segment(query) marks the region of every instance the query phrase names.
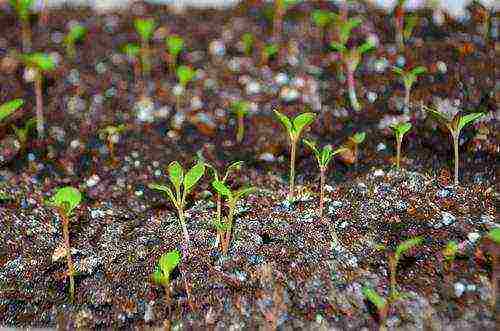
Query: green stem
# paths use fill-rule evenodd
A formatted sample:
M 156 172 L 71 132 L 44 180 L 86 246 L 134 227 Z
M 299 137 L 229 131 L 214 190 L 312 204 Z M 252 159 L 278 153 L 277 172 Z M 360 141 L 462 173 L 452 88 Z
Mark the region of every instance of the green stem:
M 410 91 L 411 87 L 405 86 L 405 95 L 404 104 L 406 109 L 405 110 L 405 111 L 409 111 L 410 109 Z
M 400 168 L 400 160 L 401 152 L 402 136 L 397 136 L 396 139 L 397 145 L 396 150 L 396 166 L 399 171 Z
M 296 141 L 292 139 L 291 144 L 291 151 L 290 166 L 290 170 L 289 195 L 289 199 L 292 200 L 294 196 L 294 190 L 295 170 L 296 149 Z
M 243 115 L 239 115 L 241 114 L 237 115 L 237 119 L 238 123 L 237 128 L 237 133 L 236 138 L 238 143 L 240 143 L 243 141 L 244 135 L 244 129 L 245 131 L 244 124 L 244 119 Z
M 324 166 L 320 167 L 320 207 L 319 213 L 321 218 L 323 216 L 324 202 L 324 195 L 325 177 L 325 172 L 326 170 Z
M 184 203 L 181 204 L 183 205 L 179 207 L 178 210 L 179 219 L 181 223 L 182 228 L 184 237 L 187 245 L 188 247 L 191 245 L 190 241 L 190 237 L 188 232 L 187 227 L 185 220 L 184 210 L 183 209 Z
M 452 133 L 454 145 L 454 184 L 457 185 L 459 184 L 459 133 L 453 134 Z
M 63 230 L 63 234 L 67 256 L 68 275 L 70 283 L 69 287 L 70 301 L 73 302 L 74 300 L 75 285 L 74 276 L 74 266 L 72 261 L 71 252 L 70 242 L 69 229 L 69 220 L 67 216 L 64 211 L 59 211 L 62 219 Z
M 349 69 L 347 73 L 348 91 L 350 102 L 352 106 L 355 111 L 360 111 L 361 107 L 357 99 L 355 88 L 354 71 Z

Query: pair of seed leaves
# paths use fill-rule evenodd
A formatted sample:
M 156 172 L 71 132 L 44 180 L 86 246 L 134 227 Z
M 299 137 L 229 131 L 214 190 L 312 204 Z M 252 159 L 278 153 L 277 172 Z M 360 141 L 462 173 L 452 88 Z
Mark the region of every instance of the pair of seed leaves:
M 49 205 L 50 204 L 62 210 L 66 216 L 72 215 L 74 209 L 78 207 L 82 200 L 82 195 L 79 190 L 75 188 L 70 186 L 66 186 L 58 189 L 49 201 Z
M 151 276 L 153 282 L 164 287 L 168 286 L 170 282 L 171 275 L 173 271 L 177 266 L 180 262 L 181 258 L 181 254 L 178 250 L 174 250 L 167 253 L 162 254 L 155 269 Z
M 430 108 L 424 106 L 424 109 L 436 119 L 441 123 L 446 126 L 453 136 L 458 136 L 463 128 L 467 125 L 473 122 L 486 114 L 479 112 L 475 112 L 464 115 L 458 113 L 452 118 L 450 118 L 443 113 L 435 109 Z
M 300 114 L 291 120 L 285 115 L 274 109 L 275 116 L 276 115 L 282 124 L 286 129 L 292 142 L 297 142 L 301 134 L 302 130 L 313 122 L 316 116 L 316 114 L 309 112 L 304 113 Z
M 405 87 L 410 88 L 414 83 L 417 79 L 418 76 L 426 72 L 428 70 L 423 66 L 417 66 L 410 70 L 405 70 L 395 66 L 392 69 L 394 73 L 395 73 L 402 77 Z

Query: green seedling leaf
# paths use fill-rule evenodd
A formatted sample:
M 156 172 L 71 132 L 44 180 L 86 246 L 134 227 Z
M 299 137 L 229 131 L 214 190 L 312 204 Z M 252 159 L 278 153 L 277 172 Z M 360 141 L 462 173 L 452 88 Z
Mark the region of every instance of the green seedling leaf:
M 201 178 L 204 175 L 205 171 L 205 164 L 201 162 L 199 162 L 188 171 L 185 175 L 183 185 L 184 183 L 184 190 L 185 194 L 189 193 L 191 190 Z
M 426 106 L 424 106 L 423 109 L 440 122 L 448 127 L 450 126 L 450 122 L 448 118 L 443 114 L 437 110 L 434 109 Z
M 236 101 L 231 104 L 231 110 L 237 114 L 239 116 L 243 116 L 249 114 L 250 104 L 248 101 L 238 100 L 240 101 Z
M 21 59 L 28 67 L 32 67 L 44 72 L 52 71 L 56 68 L 56 64 L 53 58 L 49 55 L 44 53 L 40 53 L 36 52 L 37 53 L 23 54 L 21 55 Z
M 449 241 L 445 247 L 442 252 L 445 259 L 445 260 L 450 261 L 454 260 L 455 257 L 458 251 L 458 245 L 456 241 Z
M 489 232 L 487 236 L 492 240 L 495 244 L 500 245 L 500 228 L 498 227 L 496 227 L 489 231 Z
M 59 188 L 56 192 L 52 197 L 50 201 L 52 204 L 64 210 L 64 211 L 68 216 L 72 214 L 73 210 L 81 203 L 82 196 L 78 189 L 70 186 L 66 186 L 68 187 Z
M 138 57 L 140 52 L 140 46 L 134 43 L 126 43 L 122 48 L 122 52 L 127 55 L 130 59 Z
M 405 19 L 406 23 L 404 28 L 403 31 L 403 35 L 405 40 L 411 39 L 410 38 L 412 33 L 417 24 L 418 24 L 419 18 L 417 15 L 408 15 Z
M 162 255 L 159 260 L 159 265 L 162 272 L 167 275 L 170 275 L 175 268 L 177 267 L 180 262 L 181 258 L 181 254 L 178 250 L 174 250 Z
M 177 68 L 177 74 L 180 84 L 185 87 L 195 76 L 195 71 L 189 67 L 184 65 L 182 65 Z
M 364 132 L 359 132 L 350 137 L 349 139 L 357 145 L 361 144 L 365 139 L 366 137 L 366 133 Z
M 340 25 L 340 29 L 339 33 L 340 41 L 341 44 L 346 44 L 350 36 L 352 30 L 357 27 L 362 23 L 362 20 L 358 18 L 351 18 L 346 21 L 341 23 Z
M 426 67 L 422 66 L 418 66 L 414 68 L 409 72 L 413 75 L 416 76 L 417 76 L 422 74 L 426 72 L 427 71 Z
M 396 66 L 393 66 L 392 68 L 393 72 L 394 72 L 399 75 L 402 76 L 406 75 L 405 74 L 404 70 Z
M 269 44 L 265 46 L 263 51 L 266 58 L 270 58 L 274 56 L 278 53 L 279 50 L 279 46 L 276 44 Z
M 395 133 L 397 137 L 402 137 L 410 130 L 412 126 L 411 123 L 407 122 L 398 122 L 400 123 L 391 124 L 390 127 Z
M 362 44 L 362 45 L 357 48 L 357 51 L 359 54 L 363 54 L 375 48 L 375 45 L 372 43 L 368 41 L 367 41 Z
M 176 161 L 172 161 L 169 165 L 168 168 L 168 172 L 170 181 L 171 181 L 177 193 L 178 191 L 179 193 L 181 184 L 183 182 L 184 178 L 184 171 L 181 165 Z
M 370 287 L 366 286 L 362 288 L 362 292 L 366 299 L 372 303 L 377 309 L 378 311 L 382 311 L 386 306 L 387 303 L 385 299 L 376 292 L 375 290 Z
M 170 280 L 166 277 L 164 275 L 161 270 L 159 266 L 158 265 L 155 269 L 155 270 L 151 275 L 152 281 L 156 284 L 162 286 L 164 286 L 168 285 L 169 281 Z
M 244 161 L 236 161 L 232 163 L 227 167 L 226 173 L 222 181 L 225 182 L 230 174 L 235 171 L 240 171 L 244 163 Z
M 315 25 L 321 28 L 325 28 L 327 26 L 331 24 L 335 21 L 336 15 L 333 13 L 328 11 L 322 10 L 314 10 L 311 15 L 311 18 Z
M 229 224 L 226 222 L 219 221 L 217 220 L 213 220 L 212 224 L 217 230 L 221 231 L 225 231 L 229 228 Z
M 338 42 L 333 41 L 331 42 L 330 43 L 330 48 L 334 51 L 336 51 L 342 53 L 347 51 L 347 47 L 343 44 Z
M 152 19 L 135 19 L 134 22 L 134 26 L 137 32 L 143 41 L 147 41 L 151 38 L 156 26 L 156 24 L 155 20 L 151 18 Z
M 303 129 L 309 125 L 313 122 L 316 116 L 316 114 L 312 113 L 303 113 L 299 115 L 293 120 L 294 135 L 295 135 L 297 139 L 300 135 Z
M 4 119 L 8 117 L 16 111 L 22 106 L 24 105 L 24 100 L 22 99 L 15 99 L 0 105 L 0 122 L 4 120 Z
M 464 127 L 470 123 L 471 123 L 478 119 L 484 115 L 484 113 L 471 113 L 461 117 L 458 123 L 458 132 L 460 132 L 463 128 Z
M 326 145 L 323 149 L 321 153 L 321 165 L 325 167 L 329 164 L 331 160 L 335 155 L 346 152 L 348 149 L 343 147 L 333 150 L 332 146 L 330 145 Z
M 253 46 L 254 40 L 254 38 L 252 34 L 250 33 L 244 33 L 242 37 L 242 41 L 244 48 L 244 53 L 248 55 L 251 54 Z
M 184 39 L 181 37 L 177 35 L 171 35 L 166 38 L 166 43 L 168 51 L 172 56 L 176 57 L 181 53 L 184 48 Z
M 405 253 L 412 248 L 419 245 L 423 242 L 423 238 L 419 237 L 415 237 L 407 240 L 399 244 L 396 249 L 395 253 L 395 257 L 396 261 L 399 261 L 401 255 Z
M 24 144 L 28 141 L 28 136 L 30 129 L 36 125 L 36 119 L 34 118 L 30 118 L 22 127 L 18 127 L 14 125 L 11 126 L 16 136 L 21 143 Z
M 214 180 L 212 183 L 212 186 L 220 195 L 228 197 L 230 199 L 232 199 L 232 195 L 233 197 L 231 190 L 221 181 Z
M 273 110 L 275 114 L 278 118 L 289 134 L 290 134 L 291 137 L 293 133 L 293 127 L 292 123 L 289 118 L 285 115 L 276 110 Z
M 176 199 L 174 194 L 171 189 L 167 186 L 155 183 L 150 183 L 149 185 L 148 183 L 148 188 L 155 190 L 161 191 L 167 194 L 168 197 L 175 206 L 177 206 L 177 199 Z
M 317 147 L 316 146 L 316 142 L 305 139 L 303 139 L 304 144 L 313 152 L 317 159 L 320 164 L 321 162 L 320 163 L 321 158 L 321 154 Z
M 73 25 L 68 33 L 65 38 L 65 43 L 76 43 L 77 41 L 81 41 L 85 36 L 87 32 L 87 28 L 80 24 L 77 24 Z
M 122 133 L 126 129 L 126 125 L 125 124 L 121 124 L 116 126 L 110 125 L 107 126 L 101 130 L 100 131 L 108 136 L 112 136 L 113 135 Z
M 9 0 L 9 2 L 11 6 L 17 13 L 21 20 L 27 21 L 29 18 L 29 12 L 33 5 L 33 0 Z

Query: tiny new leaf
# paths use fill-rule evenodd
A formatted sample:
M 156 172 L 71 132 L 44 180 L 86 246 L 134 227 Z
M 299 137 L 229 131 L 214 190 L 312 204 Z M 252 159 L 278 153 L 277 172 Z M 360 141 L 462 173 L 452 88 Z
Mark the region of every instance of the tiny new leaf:
M 63 209 L 66 215 L 71 215 L 72 211 L 79 205 L 82 199 L 82 196 L 78 189 L 70 186 L 66 186 L 58 189 L 51 199 L 51 203 L 56 206 Z
M 381 296 L 373 289 L 370 287 L 366 286 L 362 288 L 362 292 L 366 299 L 372 303 L 379 311 L 383 310 L 386 306 L 386 300 Z
M 358 145 L 362 143 L 365 139 L 366 137 L 366 133 L 364 132 L 359 132 L 350 137 L 350 139 L 351 141 Z
M 186 86 L 195 76 L 195 71 L 189 67 L 184 65 L 182 65 L 177 68 L 177 74 L 179 81 L 182 86 Z
M 50 55 L 43 53 L 36 52 L 36 53 L 25 54 L 21 55 L 22 61 L 29 67 L 33 67 L 44 72 L 55 70 L 56 64 L 54 60 Z
M 170 54 L 174 56 L 178 56 L 178 54 L 180 54 L 184 47 L 184 42 L 183 38 L 177 35 L 172 35 L 167 37 L 166 42 L 167 47 Z
M 186 194 L 190 192 L 190 191 L 196 184 L 201 178 L 204 174 L 205 170 L 205 164 L 201 162 L 199 162 L 188 171 L 185 176 L 184 179 L 183 183 L 184 187 L 184 193 Z
M 150 39 L 155 29 L 156 25 L 154 19 L 135 19 L 134 22 L 134 26 L 137 32 L 140 36 L 143 41 L 146 41 Z
M 24 100 L 19 98 L 18 98 L 5 103 L 1 105 L 0 106 L 0 122 L 2 121 L 20 108 L 24 104 Z
M 183 182 L 184 178 L 184 171 L 181 165 L 176 161 L 172 161 L 168 166 L 168 170 L 169 178 L 177 192 L 181 191 L 180 190 L 181 183 Z
M 416 237 L 407 240 L 399 244 L 396 249 L 395 254 L 396 261 L 398 261 L 399 260 L 401 255 L 405 253 L 412 248 L 419 245 L 423 242 L 423 238 L 421 237 Z

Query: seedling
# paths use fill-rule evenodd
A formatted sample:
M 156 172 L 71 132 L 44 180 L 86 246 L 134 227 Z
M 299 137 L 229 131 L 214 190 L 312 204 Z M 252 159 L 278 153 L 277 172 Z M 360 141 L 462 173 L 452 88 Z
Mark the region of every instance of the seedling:
M 279 43 L 281 39 L 283 19 L 287 10 L 293 5 L 299 2 L 299 0 L 275 0 L 274 4 L 273 27 L 273 41 Z
M 192 191 L 194 187 L 204 174 L 205 170 L 205 166 L 203 162 L 199 162 L 194 166 L 184 175 L 184 168 L 176 161 L 174 161 L 169 164 L 168 169 L 169 179 L 173 186 L 173 190 L 168 186 L 155 183 L 148 184 L 149 188 L 161 191 L 165 193 L 177 210 L 179 220 L 181 224 L 185 241 L 187 246 L 190 247 L 190 237 L 187 228 L 184 211 L 187 197 Z
M 119 135 L 124 132 L 127 128 L 126 124 L 116 125 L 118 126 L 109 125 L 107 126 L 101 130 L 99 132 L 105 135 L 107 139 L 107 144 L 109 152 L 110 158 L 110 164 L 114 166 L 118 163 L 118 161 L 115 156 L 114 150 L 114 146 L 116 142 L 117 143 L 119 139 Z
M 31 52 L 31 34 L 30 17 L 31 13 L 30 12 L 33 4 L 33 0 L 9 0 L 10 5 L 16 12 L 19 18 L 21 24 L 21 28 L 22 42 L 23 52 Z
M 167 253 L 162 254 L 158 262 L 154 271 L 151 276 L 152 281 L 156 284 L 162 286 L 165 292 L 165 301 L 168 307 L 170 317 L 171 303 L 171 298 L 170 294 L 171 290 L 171 276 L 173 271 L 179 264 L 181 259 L 181 255 L 178 250 L 174 250 Z
M 232 112 L 234 112 L 237 118 L 237 130 L 236 139 L 239 144 L 243 141 L 245 129 L 244 124 L 244 118 L 248 113 L 249 115 L 250 104 L 249 102 L 240 100 L 241 101 L 236 101 L 231 104 L 231 108 Z
M 359 150 L 359 146 L 362 142 L 363 143 L 366 138 L 366 133 L 364 132 L 357 132 L 352 136 L 348 138 L 346 143 L 343 145 L 348 149 L 340 154 L 341 158 L 344 162 L 345 162 L 349 164 L 357 164 L 358 160 Z
M 361 111 L 361 106 L 357 99 L 355 88 L 355 81 L 354 74 L 361 60 L 363 54 L 374 49 L 375 47 L 372 43 L 368 41 L 357 47 L 351 48 L 347 48 L 346 44 L 351 32 L 352 28 L 360 24 L 362 22 L 357 19 L 351 19 L 340 26 L 340 42 L 331 41 L 330 46 L 333 51 L 338 51 L 347 74 L 347 80 L 349 97 L 351 105 L 355 111 Z
M 250 57 L 252 53 L 254 42 L 254 37 L 250 32 L 243 34 L 242 38 L 241 42 L 242 40 L 244 54 L 248 57 Z
M 405 108 L 409 110 L 410 108 L 410 95 L 411 89 L 413 85 L 417 80 L 418 76 L 426 72 L 428 70 L 422 66 L 417 66 L 410 70 L 406 71 L 398 67 L 393 67 L 393 71 L 397 74 L 402 78 L 405 89 L 405 96 L 404 100 Z
M 414 29 L 417 25 L 419 21 L 419 17 L 415 14 L 413 15 L 408 15 L 406 18 L 404 27 L 403 32 L 403 38 L 405 42 L 408 42 L 410 39 Z
M 196 72 L 190 67 L 183 65 L 182 65 L 177 68 L 177 75 L 179 82 L 179 83 L 184 91 L 186 90 L 188 83 L 192 81 L 196 75 Z M 179 112 L 181 105 L 181 96 L 179 93 L 176 97 L 176 108 Z
M 302 131 L 313 122 L 316 116 L 314 113 L 307 112 L 299 115 L 292 120 L 275 109 L 274 112 L 275 114 L 285 128 L 289 136 L 290 144 L 291 148 L 290 167 L 289 199 L 292 200 L 294 196 L 295 163 L 297 143 L 299 141 Z
M 458 245 L 456 241 L 449 241 L 445 247 L 442 251 L 444 272 L 446 277 L 452 269 L 454 261 L 456 257 L 458 250 Z
M 388 313 L 389 305 L 388 301 L 383 297 L 378 294 L 374 289 L 368 286 L 366 286 L 362 288 L 362 293 L 366 299 L 370 302 L 376 307 L 379 319 L 379 321 L 380 325 L 384 325 Z
M 407 252 L 411 249 L 419 245 L 423 242 L 423 238 L 419 237 L 415 237 L 407 240 L 399 244 L 396 249 L 394 253 L 389 254 L 390 281 L 390 301 L 395 300 L 400 297 L 400 295 L 395 287 L 397 286 L 396 279 L 397 266 L 400 260 L 401 256 Z
M 122 48 L 122 52 L 126 55 L 129 62 L 132 63 L 133 67 L 135 82 L 136 86 L 139 86 L 140 84 L 141 70 L 140 61 L 138 61 L 138 58 L 140 54 L 140 50 L 141 50 L 140 46 L 134 43 L 127 43 L 129 44 L 125 44 Z
M 18 110 L 19 109 L 24 105 L 24 100 L 22 99 L 15 99 L 0 105 L 0 124 L 8 117 Z
M 69 58 L 73 59 L 76 57 L 76 53 L 75 44 L 78 42 L 82 41 L 85 37 L 87 33 L 87 28 L 80 24 L 74 24 L 70 29 L 70 30 L 64 39 L 64 43 L 66 48 L 66 53 Z
M 394 133 L 396 138 L 396 165 L 397 169 L 400 169 L 400 165 L 401 147 L 403 138 L 406 133 L 410 130 L 412 126 L 411 123 L 407 122 L 401 122 L 390 125 L 390 127 Z
M 145 76 L 149 76 L 151 70 L 150 53 L 150 47 L 149 42 L 153 34 L 156 27 L 156 23 L 154 19 L 134 19 L 134 26 L 137 33 L 140 37 L 141 41 L 141 47 L 140 51 L 141 61 L 143 73 Z
M 311 15 L 311 19 L 313 22 L 318 28 L 320 32 L 320 38 L 321 42 L 323 42 L 326 29 L 339 19 L 337 14 L 334 13 L 329 11 L 323 10 L 321 10 L 317 9 L 319 10 L 314 10 Z
M 82 195 L 76 188 L 69 186 L 65 187 L 59 188 L 50 200 L 50 204 L 56 207 L 61 218 L 62 222 L 67 261 L 68 270 L 68 274 L 70 281 L 69 294 L 70 292 L 70 301 L 74 300 L 75 285 L 74 278 L 74 267 L 71 256 L 71 251 L 69 231 L 69 226 L 70 218 L 73 214 L 73 212 L 80 204 L 82 199 Z
M 252 187 L 245 187 L 238 190 L 234 192 L 227 186 L 221 181 L 214 180 L 212 183 L 213 188 L 222 196 L 225 197 L 227 205 L 229 209 L 228 216 L 224 218 L 224 221 L 218 227 L 222 234 L 222 251 L 225 256 L 228 252 L 230 242 L 234 219 L 234 215 L 237 203 L 243 198 L 256 190 Z
M 34 81 L 36 97 L 36 108 L 37 130 L 39 139 L 43 139 L 45 136 L 45 124 L 43 112 L 43 97 L 42 92 L 43 74 L 52 71 L 56 68 L 56 64 L 52 57 L 47 54 L 43 53 L 31 53 L 21 55 L 21 59 L 24 63 L 27 68 L 34 71 Z
M 18 127 L 14 125 L 11 126 L 21 146 L 20 149 L 21 154 L 26 148 L 29 136 L 29 133 L 31 130 L 36 124 L 36 119 L 34 118 L 31 118 L 25 122 L 24 126 Z
M 261 60 L 263 65 L 268 64 L 270 59 L 274 58 L 278 54 L 279 50 L 279 48 L 278 44 L 267 44 L 262 51 L 262 56 Z
M 424 106 L 424 109 L 430 114 L 439 122 L 445 126 L 449 131 L 452 137 L 453 142 L 454 146 L 454 184 L 457 185 L 459 184 L 459 138 L 461 131 L 466 125 L 471 124 L 476 120 L 483 116 L 485 114 L 480 112 L 476 113 L 471 113 L 464 115 L 458 113 L 452 118 L 444 113 L 432 108 Z
M 183 51 L 184 47 L 184 39 L 181 37 L 177 35 L 171 35 L 166 38 L 166 44 L 169 56 L 169 61 L 170 69 L 172 73 L 175 73 L 176 71 L 178 60 L 179 54 Z
M 324 202 L 324 189 L 326 178 L 326 171 L 330 162 L 334 156 L 347 150 L 346 148 L 338 148 L 334 151 L 331 145 L 325 145 L 321 151 L 316 147 L 316 143 L 310 140 L 304 139 L 303 142 L 311 149 L 315 156 L 318 163 L 319 168 L 320 172 L 320 207 L 319 214 L 321 218 L 323 216 Z
M 224 235 L 226 230 L 225 225 L 222 221 L 222 207 L 221 196 L 218 192 L 216 198 L 217 213 L 214 223 L 217 229 L 217 233 L 216 242 L 214 246 L 218 247 Z M 224 177 L 220 178 L 216 168 L 209 163 L 205 162 L 206 167 L 207 166 L 213 171 L 214 181 L 220 182 L 225 184 L 227 179 L 231 173 L 240 170 L 244 162 L 242 161 L 235 161 L 228 166 L 224 175 Z

